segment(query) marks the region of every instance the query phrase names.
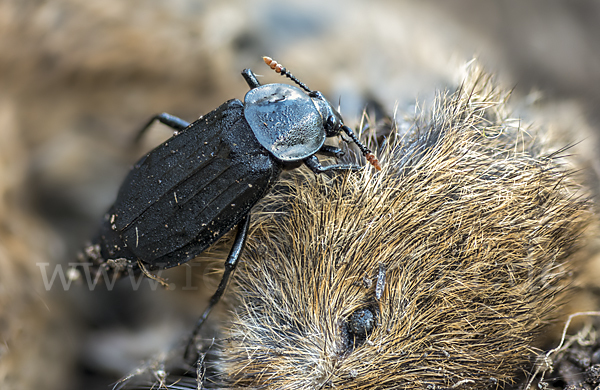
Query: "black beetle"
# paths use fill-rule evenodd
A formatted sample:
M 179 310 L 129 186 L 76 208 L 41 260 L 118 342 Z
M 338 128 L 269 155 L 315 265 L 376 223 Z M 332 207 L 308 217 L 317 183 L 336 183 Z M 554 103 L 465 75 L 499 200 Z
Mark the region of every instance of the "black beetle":
M 249 68 L 241 72 L 250 88 L 244 103 L 234 98 L 190 124 L 183 120 L 165 113 L 154 116 L 139 132 L 137 140 L 156 119 L 176 130 L 175 135 L 140 159 L 125 178 L 114 204 L 107 213 L 99 233 L 93 243 L 86 248 L 83 260 L 90 260 L 98 268 L 97 278 L 102 270 L 117 273 L 126 269 L 140 270 L 150 277 L 147 271 L 177 266 L 194 258 L 237 225 L 238 229 L 233 245 L 225 264 L 225 270 L 218 288 L 197 325 L 195 334 L 223 293 L 243 248 L 249 224 L 249 211 L 272 187 L 283 169 L 296 167 L 304 162 L 315 174 L 333 170 L 356 170 L 360 168 L 354 165 L 339 165 L 321 166 L 315 153 L 339 157 L 344 153 L 339 149 L 324 144 L 325 138 L 339 135 L 342 130 L 356 143 L 367 158 L 377 169 L 381 169 L 375 157 L 343 123 L 340 115 L 318 91 L 312 91 L 271 58 L 264 57 L 265 62 L 275 70 L 296 82 L 306 93 L 297 87 L 285 84 L 273 84 L 261 85 Z

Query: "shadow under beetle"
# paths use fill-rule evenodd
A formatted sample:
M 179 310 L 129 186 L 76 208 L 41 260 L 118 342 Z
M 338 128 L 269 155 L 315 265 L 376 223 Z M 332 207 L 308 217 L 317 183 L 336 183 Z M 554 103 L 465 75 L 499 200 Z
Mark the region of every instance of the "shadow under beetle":
M 250 210 L 272 187 L 283 169 L 295 168 L 304 163 L 316 174 L 331 171 L 359 170 L 357 165 L 321 165 L 315 153 L 338 157 L 344 155 L 341 149 L 323 144 L 327 137 L 339 136 L 342 130 L 356 143 L 369 162 L 381 170 L 376 158 L 357 138 L 350 128 L 344 125 L 341 116 L 318 91 L 312 91 L 279 64 L 265 56 L 264 61 L 274 70 L 291 79 L 303 89 L 287 84 L 260 84 L 251 70 L 245 69 L 242 74 L 250 88 L 243 103 L 236 99 L 229 100 L 211 112 L 190 123 L 165 113 L 154 116 L 137 134 L 137 141 L 156 119 L 176 130 L 175 135 L 140 159 L 128 174 L 119 190 L 116 201 L 106 214 L 99 233 L 93 243 L 85 249 L 84 257 L 101 271 L 121 272 L 127 270 L 144 271 L 174 267 L 193 259 L 237 225 L 237 234 L 225 264 L 225 271 L 208 307 L 200 318 L 192 336 L 194 338 L 214 305 L 219 301 L 236 266 L 248 232 Z

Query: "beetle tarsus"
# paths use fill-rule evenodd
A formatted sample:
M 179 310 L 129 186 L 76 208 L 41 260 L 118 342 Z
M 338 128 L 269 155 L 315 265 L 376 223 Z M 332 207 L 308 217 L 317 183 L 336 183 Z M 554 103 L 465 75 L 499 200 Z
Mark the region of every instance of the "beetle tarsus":
M 134 144 L 137 144 L 141 139 L 143 135 L 147 130 L 154 122 L 156 120 L 172 128 L 177 132 L 181 131 L 188 127 L 190 123 L 182 119 L 167 113 L 162 113 L 154 116 L 139 130 L 134 140 Z
M 142 261 L 138 259 L 137 264 L 140 269 L 145 276 L 152 280 L 156 281 L 161 284 L 161 286 L 168 289 L 170 286 L 168 282 L 164 279 L 158 276 L 156 276 L 150 273 L 146 268 Z
M 235 239 L 227 259 L 225 262 L 225 267 L 223 275 L 217 289 L 211 298 L 207 308 L 199 319 L 191 335 L 188 340 L 184 355 L 184 360 L 189 361 L 192 348 L 195 344 L 195 340 L 200 330 L 214 306 L 218 303 L 226 288 L 229 280 L 236 268 L 245 243 L 250 222 L 250 215 L 246 215 L 238 225 L 238 228 Z
M 303 160 L 306 165 L 316 174 L 320 174 L 325 173 L 331 171 L 349 171 L 356 172 L 361 170 L 364 168 L 361 166 L 349 164 L 337 164 L 325 166 L 321 165 L 317 157 L 313 155 Z

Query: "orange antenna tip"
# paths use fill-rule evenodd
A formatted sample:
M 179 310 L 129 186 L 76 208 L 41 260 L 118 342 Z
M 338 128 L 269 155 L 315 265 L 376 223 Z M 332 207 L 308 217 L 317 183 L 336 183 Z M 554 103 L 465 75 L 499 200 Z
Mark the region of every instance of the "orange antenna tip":
M 281 73 L 284 69 L 284 67 L 276 61 L 269 57 L 265 56 L 264 58 L 263 56 L 263 61 L 272 69 L 276 71 L 277 73 Z
M 269 57 L 265 57 L 267 56 L 263 57 L 264 62 L 272 69 L 277 71 L 276 68 L 282 68 L 282 66 L 276 61 Z
M 381 171 L 382 169 L 381 165 L 380 165 L 379 161 L 373 153 L 368 153 L 364 155 L 366 156 L 365 157 L 370 164 L 374 166 L 377 171 Z

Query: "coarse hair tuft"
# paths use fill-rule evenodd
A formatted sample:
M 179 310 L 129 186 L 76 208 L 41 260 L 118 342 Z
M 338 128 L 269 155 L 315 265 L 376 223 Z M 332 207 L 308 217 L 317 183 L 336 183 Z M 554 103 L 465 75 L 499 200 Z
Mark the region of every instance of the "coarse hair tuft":
M 494 388 L 513 383 L 533 356 L 535 336 L 553 318 L 570 282 L 570 264 L 592 215 L 586 192 L 575 183 L 572 171 L 561 156 L 564 150 L 550 150 L 536 129 L 527 129 L 505 112 L 508 93 L 497 88 L 489 76 L 475 68 L 455 93 L 441 93 L 429 113 L 422 111 L 407 130 L 392 129 L 376 152 L 384 168 L 380 173 L 369 167 L 358 173 L 316 177 L 306 170 L 292 170 L 256 208 L 244 258 L 236 277 L 234 319 L 224 335 L 222 369 L 232 387 L 292 389 L 403 389 Z M 375 324 L 363 341 L 352 337 L 347 324 L 352 314 L 365 308 L 374 314 Z M 370 146 L 378 146 L 374 136 Z

